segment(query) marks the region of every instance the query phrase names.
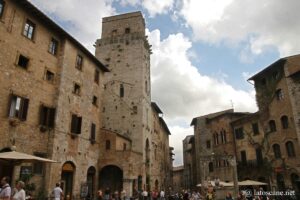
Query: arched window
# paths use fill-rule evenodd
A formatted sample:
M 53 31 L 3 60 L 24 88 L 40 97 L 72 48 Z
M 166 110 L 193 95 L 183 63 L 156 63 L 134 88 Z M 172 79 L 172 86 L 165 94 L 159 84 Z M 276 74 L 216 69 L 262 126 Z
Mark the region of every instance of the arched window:
M 213 172 L 214 171 L 213 167 L 213 163 L 211 161 L 209 164 L 209 172 Z
M 273 150 L 275 158 L 277 159 L 281 158 L 281 154 L 280 145 L 278 144 L 274 144 L 273 146 Z
M 295 153 L 293 142 L 289 141 L 285 143 L 286 146 L 286 150 L 289 158 L 290 157 L 295 157 L 296 156 Z
M 110 150 L 111 146 L 111 144 L 110 140 L 106 140 L 106 150 Z
M 270 120 L 269 123 L 270 132 L 275 132 L 276 130 L 276 124 L 274 120 Z
M 289 125 L 288 122 L 288 117 L 284 115 L 284 116 L 281 117 L 281 124 L 283 129 L 287 129 Z

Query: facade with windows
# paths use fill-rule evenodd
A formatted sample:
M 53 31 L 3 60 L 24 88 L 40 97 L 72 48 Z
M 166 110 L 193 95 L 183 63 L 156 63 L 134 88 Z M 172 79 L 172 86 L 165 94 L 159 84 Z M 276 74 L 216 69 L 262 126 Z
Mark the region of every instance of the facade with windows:
M 18 151 L 59 161 L 55 164 L 29 163 L 24 163 L 16 167 L 14 181 L 28 173 L 33 175 L 31 182 L 36 185 L 35 194 L 42 190 L 47 193 L 52 190 L 56 182 L 61 182 L 65 194 L 72 198 L 78 196 L 80 192 L 80 187 L 83 182 L 89 185 L 89 195 L 95 194 L 98 174 L 97 165 L 99 157 L 100 130 L 102 118 L 101 113 L 101 103 L 97 97 L 101 97 L 103 92 L 102 82 L 104 73 L 109 71 L 103 64 L 75 39 L 62 29 L 30 3 L 24 0 L 20 1 L 12 0 L 0 0 L 0 78 L 1 82 L 0 91 L 0 115 L 1 119 L 0 128 L 0 151 L 10 151 L 13 145 Z M 4 163 L 0 163 L 0 176 L 12 174 L 12 167 Z

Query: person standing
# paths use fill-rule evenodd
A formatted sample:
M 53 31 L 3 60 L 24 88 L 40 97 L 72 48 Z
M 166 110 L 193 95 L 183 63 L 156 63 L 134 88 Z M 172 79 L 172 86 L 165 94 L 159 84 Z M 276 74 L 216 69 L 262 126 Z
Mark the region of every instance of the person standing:
M 13 195 L 12 200 L 24 200 L 26 199 L 26 195 L 24 190 L 23 188 L 25 187 L 25 183 L 22 181 L 18 181 L 16 185 L 16 189 L 17 189 L 16 193 Z
M 6 176 L 7 177 L 3 177 L 1 180 L 1 186 L 2 186 L 0 194 L 0 200 L 10 200 L 11 196 L 11 188 L 9 184 L 10 178 Z
M 54 188 L 52 193 L 54 194 L 54 200 L 62 200 L 64 196 L 62 189 L 60 187 L 60 183 L 56 183 L 56 187 Z
M 233 198 L 230 192 L 228 192 L 225 198 L 225 200 L 233 200 Z

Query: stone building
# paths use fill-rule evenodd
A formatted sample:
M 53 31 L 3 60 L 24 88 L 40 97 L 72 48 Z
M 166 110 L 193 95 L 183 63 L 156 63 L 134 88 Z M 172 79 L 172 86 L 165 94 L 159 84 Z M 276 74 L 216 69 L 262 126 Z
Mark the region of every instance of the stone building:
M 270 186 L 279 190 L 285 190 L 288 186 L 292 186 L 297 192 L 300 192 L 300 161 L 299 157 L 300 153 L 299 139 L 300 139 L 299 131 L 300 125 L 299 121 L 300 115 L 299 109 L 300 81 L 300 63 L 299 65 L 300 55 L 295 55 L 278 60 L 260 72 L 250 78 L 254 82 L 256 93 L 256 99 L 259 109 L 259 122 L 263 135 L 263 140 L 259 143 L 263 151 L 264 156 L 272 168 L 270 175 L 269 173 Z
M 194 135 L 188 135 L 183 141 L 183 159 L 184 167 L 183 178 L 184 188 L 189 189 L 193 189 L 197 185 L 196 166 L 195 146 L 195 140 Z
M 164 187 L 171 182 L 171 168 L 169 142 L 170 131 L 161 115 L 161 111 L 155 103 L 151 103 L 150 72 L 150 56 L 151 50 L 144 32 L 145 28 L 144 20 L 140 12 L 105 18 L 103 20 L 102 39 L 98 40 L 96 46 L 96 57 L 74 38 L 29 2 L 25 0 L 0 0 L 0 110 L 0 137 L 0 152 L 11 151 L 11 146 L 16 146 L 17 151 L 48 158 L 59 162 L 51 164 L 32 163 L 23 163 L 15 168 L 15 180 L 27 174 L 33 175 L 30 182 L 38 186 L 33 194 L 44 193 L 49 193 L 53 188 L 56 182 L 61 182 L 65 194 L 71 198 L 79 198 L 82 187 L 88 185 L 88 195 L 93 196 L 98 188 L 110 187 L 112 191 L 124 188 L 130 196 L 134 187 Z M 12 175 L 13 168 L 5 162 L 0 161 L 0 176 L 7 175 Z M 121 29 L 124 33 L 124 38 L 120 33 Z M 120 36 L 124 39 L 116 40 Z
M 184 166 L 176 166 L 178 167 L 173 167 L 173 185 L 172 190 L 175 192 L 181 192 L 184 188 L 185 190 L 183 181 L 184 177 L 183 179 L 184 173 Z
M 105 66 L 75 39 L 27 1 L 0 0 L 1 7 L 0 38 L 0 78 L 1 82 L 0 91 L 0 105 L 1 121 L 0 126 L 1 132 L 0 151 L 9 151 L 12 145 L 16 146 L 17 151 L 48 158 L 58 161 L 58 163 L 44 165 L 38 163 L 33 165 L 24 163 L 15 170 L 15 180 L 26 172 L 33 173 L 32 181 L 36 186 L 36 193 L 43 189 L 50 191 L 54 186 L 56 182 L 62 181 L 65 194 L 72 196 L 79 193 L 81 184 L 88 182 L 91 192 L 96 189 L 97 166 L 99 155 L 99 147 L 100 139 L 99 135 L 101 124 L 101 112 L 102 104 L 100 100 L 103 92 L 102 83 L 104 73 L 109 71 Z M 12 174 L 12 168 L 1 164 L 0 174 Z
M 195 148 L 195 153 L 197 169 L 201 168 L 204 169 L 196 172 L 198 181 L 201 182 L 209 177 L 217 177 L 226 181 L 230 179 L 233 170 L 225 172 L 221 162 L 216 159 L 218 157 L 223 160 L 223 165 L 227 165 L 222 157 L 232 153 L 237 158 L 237 172 L 239 180 L 252 179 L 268 183 L 272 190 L 284 190 L 288 187 L 293 187 L 298 193 L 300 190 L 299 167 L 299 129 L 300 125 L 299 121 L 300 111 L 299 113 L 300 69 L 300 55 L 280 59 L 249 79 L 254 82 L 256 93 L 256 99 L 259 111 L 255 113 L 236 113 L 232 110 L 228 110 L 199 117 L 193 119 L 191 125 L 194 125 Z M 226 138 L 222 134 L 226 133 Z

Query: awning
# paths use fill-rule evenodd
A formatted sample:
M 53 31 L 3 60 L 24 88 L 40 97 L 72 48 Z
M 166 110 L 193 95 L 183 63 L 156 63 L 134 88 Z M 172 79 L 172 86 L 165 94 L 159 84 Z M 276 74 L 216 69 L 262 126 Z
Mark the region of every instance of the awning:
M 261 182 L 257 181 L 251 180 L 246 180 L 244 181 L 238 182 L 238 185 L 241 186 L 252 186 L 265 185 L 269 185 L 266 183 Z
M 6 152 L 0 153 L 0 159 L 5 160 L 17 162 L 33 162 L 37 161 L 41 162 L 56 163 L 58 162 L 53 160 L 52 160 L 35 156 L 29 154 L 13 151 L 9 152 Z

